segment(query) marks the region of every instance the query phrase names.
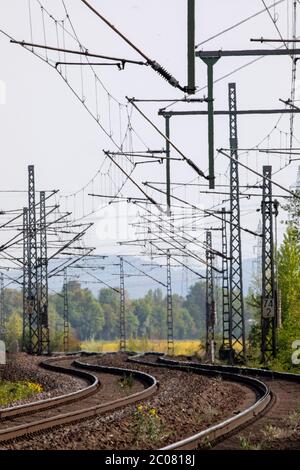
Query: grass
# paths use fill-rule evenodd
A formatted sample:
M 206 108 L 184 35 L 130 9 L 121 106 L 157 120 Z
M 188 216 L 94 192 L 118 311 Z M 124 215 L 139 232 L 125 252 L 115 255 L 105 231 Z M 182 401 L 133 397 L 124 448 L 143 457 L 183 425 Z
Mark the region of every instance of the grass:
M 266 424 L 262 430 L 261 428 L 260 434 L 255 437 L 251 432 L 246 436 L 243 435 L 239 437 L 240 447 L 243 450 L 267 450 L 275 446 L 277 448 L 279 440 L 285 438 L 289 436 L 290 432 L 289 426 L 295 423 L 297 417 L 299 421 L 299 415 L 296 411 L 287 417 L 285 421 L 287 426 L 283 428 L 278 427 L 271 424 Z
M 261 450 L 261 445 L 259 444 L 255 444 L 251 442 L 251 432 L 250 435 L 248 437 L 244 436 L 239 436 L 239 442 L 241 450 Z
M 124 375 L 122 379 L 119 380 L 119 384 L 121 388 L 126 390 L 127 389 L 131 389 L 134 383 L 134 379 L 132 374 L 128 374 L 130 375 Z
M 127 342 L 127 349 L 132 351 L 139 352 L 154 351 L 156 352 L 167 353 L 167 344 L 166 340 L 149 340 L 146 338 L 140 338 L 138 339 L 129 339 Z M 175 346 L 174 351 L 175 355 L 189 355 L 200 354 L 202 350 L 202 343 L 198 340 L 175 340 L 174 345 Z M 115 352 L 119 350 L 119 341 L 113 341 L 109 342 L 105 341 L 88 341 L 81 343 L 81 350 L 99 352 Z
M 149 441 L 155 444 L 157 444 L 163 437 L 167 437 L 164 434 L 164 427 L 160 417 L 156 408 L 151 408 L 146 405 L 138 405 L 134 414 L 134 420 L 135 438 L 136 442 L 140 440 L 145 441 Z
M 266 425 L 264 429 L 262 431 L 265 441 L 270 442 L 275 441 L 273 440 L 279 439 L 283 436 L 283 432 L 281 428 L 271 425 Z
M 22 382 L 8 382 L 4 381 L 0 383 L 0 406 L 5 406 L 17 401 L 25 399 L 42 392 L 43 390 L 42 386 L 38 384 L 26 381 Z

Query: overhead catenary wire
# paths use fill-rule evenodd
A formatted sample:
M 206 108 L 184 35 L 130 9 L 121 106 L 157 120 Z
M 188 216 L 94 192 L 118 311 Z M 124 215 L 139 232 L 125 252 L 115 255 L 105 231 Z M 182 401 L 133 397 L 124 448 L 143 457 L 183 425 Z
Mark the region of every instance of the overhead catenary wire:
M 129 63 L 139 65 L 146 65 L 145 63 L 136 61 L 130 59 L 126 59 L 117 57 L 113 57 L 87 52 L 89 51 L 80 51 L 65 49 L 57 47 L 51 46 L 47 46 L 40 44 L 31 43 L 24 41 L 18 41 L 11 38 L 10 43 L 20 45 L 24 47 L 26 46 L 36 48 L 65 53 L 72 54 L 89 57 L 98 58 L 114 61 L 117 61 L 121 63 Z M 54 63 L 56 69 L 58 64 L 65 64 L 60 60 Z M 76 63 L 76 65 L 83 65 L 80 63 Z M 96 65 L 90 63 L 87 65 Z
M 150 194 L 152 194 L 151 191 Z M 121 152 L 121 154 L 122 154 L 122 153 Z M 149 199 L 148 198 L 148 200 L 149 200 Z M 215 202 L 215 201 L 214 200 L 214 202 Z
M 148 273 L 147 273 L 130 262 L 124 257 L 123 256 L 123 261 L 147 277 L 151 279 L 157 283 L 163 286 L 163 287 L 167 287 L 167 285 L 161 281 L 155 278 Z
M 265 0 L 261 0 L 271 20 L 274 25 L 274 26 L 280 37 L 280 38 L 284 45 L 287 50 L 289 48 L 284 40 L 282 35 L 278 27 L 276 22 L 272 16 L 270 12 L 269 7 L 266 5 Z
M 107 133 L 104 128 L 99 121 L 92 113 L 89 109 L 86 104 L 82 99 L 76 92 L 72 87 L 69 81 L 59 72 L 62 77 L 66 83 L 67 85 L 76 96 L 82 103 L 87 110 L 97 122 L 105 133 L 110 137 L 113 142 L 117 147 L 118 148 L 120 148 L 116 142 L 113 138 L 112 133 L 107 134 Z M 73 39 L 76 39 L 82 50 L 77 52 L 83 52 L 85 51 L 83 47 L 81 47 L 81 44 L 73 27 L 70 17 L 67 12 L 67 9 L 66 11 L 66 17 L 70 23 L 72 27 L 73 31 Z M 121 182 L 121 187 L 119 187 L 116 194 L 119 194 L 128 179 L 125 179 L 127 180 Z M 43 60 L 44 60 L 44 58 L 38 54 L 36 52 L 33 48 L 32 49 L 28 49 L 29 51 L 34 53 L 37 57 Z M 47 13 L 54 22 L 54 17 L 48 11 Z M 13 40 L 15 39 L 10 36 L 11 35 L 6 34 L 6 36 Z M 61 26 L 59 22 L 55 20 L 55 25 L 59 24 Z M 48 60 L 47 64 L 53 67 Z M 134 169 L 134 165 L 132 169 L 131 168 L 131 173 L 132 173 Z M 90 211 L 87 215 L 91 215 Z M 109 93 L 107 90 L 105 92 Z M 86 214 L 83 214 L 83 218 L 84 216 Z M 39 4 L 41 5 L 40 1 Z M 47 11 L 46 8 L 45 11 Z M 109 96 L 111 96 L 110 93 Z
M 210 41 L 217 38 L 226 33 L 231 31 L 241 25 L 258 16 L 264 13 L 266 13 L 266 9 L 265 8 L 251 15 L 235 24 L 231 26 L 212 36 L 196 45 L 196 49 Z M 272 5 L 273 7 L 278 5 L 282 3 L 287 0 L 279 0 Z
M 195 209 L 199 211 L 201 211 L 208 216 L 214 217 L 215 218 L 221 221 L 223 219 L 222 218 L 212 211 L 208 209 L 204 209 L 200 208 L 195 205 L 184 200 L 173 195 L 171 195 L 172 198 Z M 251 230 L 241 226 L 241 230 L 255 236 L 261 236 L 261 234 L 259 234 Z M 154 187 L 149 184 L 143 183 L 145 184 L 149 187 L 163 194 L 167 194 L 162 190 Z M 229 220 L 225 220 L 227 224 L 231 225 L 231 223 Z M 223 203 L 223 202 L 219 204 L 218 205 L 224 204 Z
M 156 61 L 151 59 L 139 48 L 122 33 L 86 0 L 80 0 L 98 17 L 111 29 L 127 43 L 131 47 L 140 55 L 146 60 L 147 64 L 149 64 L 153 70 L 163 77 L 168 83 L 174 87 L 179 89 L 184 92 L 187 91 L 186 87 L 181 86 L 178 80 L 174 77 Z
M 295 193 L 296 192 L 291 191 L 280 184 L 269 178 L 265 176 L 265 177 L 260 173 L 255 170 L 254 170 L 233 157 L 232 157 L 226 153 L 221 149 L 218 149 L 217 152 L 227 157 L 228 158 L 233 160 L 234 159 L 238 164 L 239 165 L 245 168 L 257 176 L 261 177 L 259 178 L 264 178 L 271 182 L 274 185 L 278 187 L 284 191 L 288 193 L 293 197 L 300 199 L 300 196 Z
M 146 120 L 172 147 L 181 156 L 183 160 L 187 162 L 190 167 L 192 167 L 195 172 L 200 176 L 206 179 L 209 179 L 209 176 L 206 176 L 202 170 L 198 168 L 198 166 L 179 149 L 163 132 L 161 132 L 159 128 L 146 116 L 134 102 L 132 98 L 125 97 L 127 98 L 127 99 L 134 107 Z

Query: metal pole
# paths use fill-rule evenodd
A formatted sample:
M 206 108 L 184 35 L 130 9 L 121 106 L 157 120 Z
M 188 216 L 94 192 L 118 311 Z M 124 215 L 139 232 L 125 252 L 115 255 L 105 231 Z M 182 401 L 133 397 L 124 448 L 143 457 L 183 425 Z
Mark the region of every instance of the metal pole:
M 238 157 L 237 114 L 236 83 L 229 83 L 229 107 L 230 113 L 229 117 L 230 129 L 230 147 L 231 151 L 230 168 L 230 223 L 231 227 L 230 236 L 230 294 L 229 298 L 230 312 L 229 326 L 230 328 L 230 342 L 235 351 L 236 357 L 245 361 L 246 346 L 245 341 L 245 329 L 244 308 L 243 289 L 242 266 L 241 236 L 240 217 L 239 184 L 239 172 Z
M 173 314 L 172 291 L 171 268 L 171 261 L 170 250 L 167 250 L 167 341 L 168 355 L 174 355 L 174 335 L 173 318 Z
M 276 303 L 275 280 L 274 252 L 273 215 L 272 184 L 270 180 L 272 176 L 272 166 L 263 166 L 263 173 L 264 177 L 263 182 L 262 219 L 262 229 L 263 233 L 262 246 L 262 292 L 261 315 L 262 340 L 261 344 L 262 362 L 266 363 L 276 356 Z
M 64 301 L 64 309 L 63 314 L 64 326 L 63 347 L 64 352 L 68 352 L 69 350 L 69 314 L 68 293 L 68 283 L 67 268 L 65 268 L 64 271 L 64 283 L 63 287 Z
M 300 48 L 294 48 L 288 49 L 259 49 L 237 50 L 228 50 L 206 51 L 200 51 L 196 52 L 196 56 L 200 57 L 203 61 L 204 58 L 216 58 L 218 59 L 222 57 L 255 56 L 291 56 L 300 54 Z
M 236 115 L 256 115 L 289 114 L 293 113 L 296 114 L 300 113 L 300 109 L 280 108 L 268 108 L 264 109 L 249 109 L 237 110 Z M 197 110 L 167 111 L 162 109 L 158 111 L 158 115 L 166 117 L 167 116 L 171 117 L 174 116 L 206 116 L 210 113 L 206 110 L 201 110 L 195 111 Z M 214 116 L 226 116 L 231 113 L 227 110 L 214 110 L 213 113 Z
M 29 335 L 28 354 L 39 354 L 39 328 L 38 315 L 38 286 L 37 263 L 37 246 L 36 223 L 35 183 L 34 170 L 34 165 L 29 165 L 28 168 L 28 293 L 27 310 L 29 318 Z
M 29 289 L 28 256 L 28 209 L 23 207 L 23 325 L 22 348 L 23 352 L 28 349 L 30 323 L 29 320 L 28 304 L 29 294 Z
M 5 336 L 5 314 L 4 307 L 5 309 L 4 302 L 4 277 L 2 271 L 0 274 L 0 340 L 3 340 L 4 342 Z
M 171 214 L 171 175 L 170 170 L 171 172 L 170 164 L 171 166 L 170 157 L 170 117 L 166 115 L 165 120 L 165 134 L 167 138 L 166 141 L 166 183 L 167 205 L 167 215 L 170 216 Z
M 188 80 L 187 93 L 190 95 L 194 94 L 196 90 L 195 83 L 195 0 L 188 0 L 188 59 Z
M 225 208 L 222 208 L 222 255 L 223 253 L 222 262 L 222 345 L 219 352 L 220 359 L 224 360 L 228 360 L 232 363 L 232 357 L 233 353 L 230 332 L 230 324 L 229 291 L 229 274 L 228 251 L 227 229 L 226 220 L 226 212 Z
M 213 259 L 214 257 L 212 253 L 212 232 L 208 230 L 206 233 L 206 355 L 208 359 L 211 363 L 214 363 L 215 337 L 214 339 L 215 317 L 215 309 L 214 290 L 213 267 Z
M 124 265 L 124 261 L 122 257 L 120 257 L 120 351 L 123 352 L 126 350 L 126 331 L 125 310 L 125 284 Z
M 215 57 L 211 58 L 203 59 L 207 66 L 207 72 L 208 94 L 208 144 L 209 150 L 208 148 L 209 156 L 209 189 L 215 189 L 214 159 L 214 100 L 213 83 L 214 85 L 213 76 L 213 68 L 216 63 L 219 59 Z
M 50 350 L 50 338 L 49 334 L 48 311 L 48 267 L 47 244 L 47 233 L 45 192 L 41 190 L 40 195 L 40 248 L 39 271 L 39 279 L 40 283 L 39 288 L 39 306 L 38 310 L 39 334 L 39 354 L 49 354 Z

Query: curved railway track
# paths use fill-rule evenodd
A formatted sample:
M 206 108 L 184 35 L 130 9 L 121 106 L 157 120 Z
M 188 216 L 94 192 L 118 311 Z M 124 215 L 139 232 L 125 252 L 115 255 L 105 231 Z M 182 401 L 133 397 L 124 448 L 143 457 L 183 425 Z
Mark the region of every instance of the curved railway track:
M 76 376 L 85 380 L 88 385 L 81 390 L 64 395 L 49 399 L 9 408 L 0 411 L 0 442 L 5 442 L 58 426 L 79 421 L 108 411 L 117 409 L 149 397 L 156 392 L 158 384 L 155 378 L 148 374 L 141 372 L 123 368 L 87 365 L 78 361 L 77 357 L 62 357 L 48 360 L 41 363 L 42 367 L 52 371 Z M 119 379 L 131 375 L 139 386 L 139 390 L 129 395 L 125 396 L 118 383 Z M 110 400 L 113 394 L 119 395 L 116 399 Z
M 198 363 L 196 368 L 194 363 L 183 363 L 172 360 L 168 360 L 159 354 L 155 355 L 158 360 L 155 362 L 143 361 L 143 357 L 151 355 L 151 354 L 131 356 L 128 360 L 134 363 L 165 368 L 170 368 L 178 370 L 187 370 L 194 373 L 213 377 L 220 376 L 225 380 L 239 383 L 252 389 L 256 395 L 255 403 L 248 406 L 237 414 L 214 425 L 198 433 L 167 446 L 160 449 L 163 450 L 188 450 L 198 448 L 213 442 L 225 436 L 244 425 L 254 420 L 272 406 L 273 395 L 268 385 L 256 378 L 238 374 L 236 371 L 229 371 L 211 367 L 203 367 Z
M 43 362 L 41 366 L 55 372 L 71 374 L 81 378 L 86 382 L 87 386 L 75 392 L 62 396 L 0 411 L 0 442 L 5 442 L 29 435 L 61 425 L 78 422 L 102 413 L 124 407 L 129 404 L 148 398 L 157 391 L 158 383 L 153 376 L 141 371 L 125 368 L 90 364 L 78 361 L 79 355 L 74 356 L 54 358 Z M 209 365 L 193 362 L 182 362 L 167 358 L 160 354 L 129 355 L 128 362 L 152 367 L 188 371 L 201 375 L 216 377 L 221 376 L 224 380 L 238 383 L 251 390 L 248 401 L 238 413 L 198 433 L 161 448 L 166 451 L 198 449 L 208 446 L 219 449 L 240 449 L 238 437 L 242 430 L 260 430 L 263 424 L 272 421 L 278 415 L 287 414 L 295 404 L 294 399 L 296 394 L 299 398 L 300 404 L 300 376 L 296 375 L 242 367 Z M 136 390 L 130 395 L 111 400 L 112 391 L 121 376 L 130 374 L 143 389 Z
M 240 449 L 239 434 L 247 428 L 247 432 L 254 433 L 260 432 L 264 425 L 276 425 L 282 417 L 286 418 L 295 409 L 295 405 L 300 403 L 300 375 L 252 368 L 220 365 L 210 365 L 193 362 L 183 362 L 157 355 L 157 366 L 168 367 L 198 371 L 205 374 L 216 374 L 221 373 L 224 378 L 229 373 L 233 380 L 244 382 L 253 379 L 265 386 L 265 396 L 258 399 L 255 405 L 246 409 L 234 417 L 217 424 L 199 433 L 165 447 L 161 450 L 170 450 L 191 449 L 200 448 L 205 442 L 209 442 L 210 447 L 222 450 L 231 450 Z M 255 388 L 255 382 L 251 383 Z

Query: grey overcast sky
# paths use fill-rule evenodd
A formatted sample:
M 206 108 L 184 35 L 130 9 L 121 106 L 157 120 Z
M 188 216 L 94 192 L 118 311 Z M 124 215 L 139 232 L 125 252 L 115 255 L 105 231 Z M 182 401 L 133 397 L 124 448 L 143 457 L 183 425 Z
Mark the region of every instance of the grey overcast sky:
M 0 189 L 26 189 L 26 166 L 31 163 L 35 165 L 38 189 L 61 189 L 61 205 L 71 210 L 76 206 L 75 217 L 80 218 L 105 202 L 97 200 L 92 202 L 87 193 L 92 191 L 89 185 L 84 192 L 80 191 L 98 171 L 104 159 L 102 149 L 116 150 L 112 144 L 58 74 L 46 64 L 20 46 L 10 44 L 6 36 L 0 34 L 1 67 L 0 144 L 1 162 Z M 159 62 L 182 83 L 186 85 L 186 0 L 89 0 L 94 6 L 149 56 Z M 290 98 L 292 61 L 290 57 L 266 57 L 215 84 L 215 109 L 228 109 L 228 82 L 236 81 L 239 109 L 284 107 L 278 100 Z M 112 67 L 96 68 L 110 95 L 126 105 L 125 95 L 140 98 L 182 98 L 182 93 L 172 88 L 149 68 L 127 64 L 124 72 Z M 91 52 L 140 60 L 139 56 L 86 8 L 80 0 L 65 0 L 72 23 L 81 41 Z M 196 0 L 196 43 L 201 42 L 263 8 L 262 0 Z M 262 141 L 261 147 L 286 147 L 289 143 L 289 117 L 273 116 L 240 116 L 238 126 L 240 148 L 253 148 Z M 204 117 L 176 117 L 171 120 L 172 140 L 203 170 L 207 170 L 207 123 Z M 206 43 L 202 49 L 241 49 L 279 46 L 250 43 L 250 38 L 259 37 L 279 38 L 278 33 L 268 14 L 264 13 L 223 35 Z M 0 29 L 17 39 L 31 41 L 28 0 L 0 0 Z M 85 218 L 96 223 L 86 242 L 96 246 L 99 253 L 111 252 L 120 253 L 121 248 L 115 246 L 112 226 L 117 206 L 113 205 Z M 273 8 L 274 1 L 267 0 L 271 15 L 284 38 L 292 38 L 292 0 L 287 0 Z M 287 158 L 276 155 L 266 156 L 255 151 L 241 155 L 241 161 L 260 172 L 263 164 L 272 164 L 275 173 L 287 164 Z M 208 208 L 221 203 L 225 196 L 200 194 L 196 188 L 174 189 L 174 195 Z M 150 148 L 163 148 L 164 141 L 134 111 L 132 119 L 133 127 Z M 242 225 L 256 231 L 259 218 L 259 197 L 248 200 L 242 199 Z M 164 181 L 165 175 L 163 164 L 139 165 L 133 174 L 136 181 Z M 44 43 L 45 37 L 40 6 L 36 0 L 31 0 L 33 38 L 36 43 Z M 251 58 L 222 58 L 215 68 L 215 80 L 249 62 Z M 215 148 L 228 147 L 228 117 L 217 117 L 215 123 Z M 200 181 L 186 164 L 173 162 L 172 167 L 172 179 L 176 182 Z M 294 162 L 273 177 L 285 187 L 295 184 L 298 162 Z M 197 58 L 196 67 L 196 79 L 199 98 L 206 94 L 206 66 Z M 59 20 L 66 19 L 61 0 L 41 0 L 41 5 Z M 225 157 L 216 156 L 217 184 L 228 184 L 228 162 Z M 9 207 L 21 207 L 27 203 L 21 196 L 1 193 L 1 209 Z M 159 104 L 143 104 L 141 107 L 163 131 L 163 119 L 157 116 Z M 45 15 L 47 41 L 48 45 L 56 45 L 55 29 L 51 20 Z M 244 258 L 252 257 L 255 240 L 249 235 L 243 235 Z M 99 113 L 108 126 L 108 106 L 106 93 L 100 96 Z M 247 171 L 241 170 L 241 184 L 253 184 L 258 179 Z M 294 122 L 294 146 L 299 146 L 299 119 L 296 114 Z M 170 109 L 206 109 L 204 104 L 190 105 L 178 104 Z M 141 196 L 129 181 L 121 194 Z M 103 192 L 104 177 L 93 182 L 94 192 Z M 95 84 L 84 77 L 84 94 L 90 93 Z M 80 89 L 81 77 L 72 70 L 74 82 Z M 127 231 L 125 221 L 122 236 L 135 236 L 131 229 Z M 128 206 L 119 205 L 119 214 L 123 216 Z M 117 127 L 117 112 L 114 110 L 112 127 Z M 296 85 L 296 99 L 300 99 L 298 79 Z M 285 228 L 282 224 L 279 228 L 281 240 Z M 156 192 L 149 192 L 159 200 L 164 201 Z M 135 148 L 140 149 L 139 140 L 135 136 Z M 126 108 L 122 108 L 121 118 L 125 120 Z M 300 36 L 299 21 L 296 34 Z M 79 192 L 75 197 L 64 197 Z

